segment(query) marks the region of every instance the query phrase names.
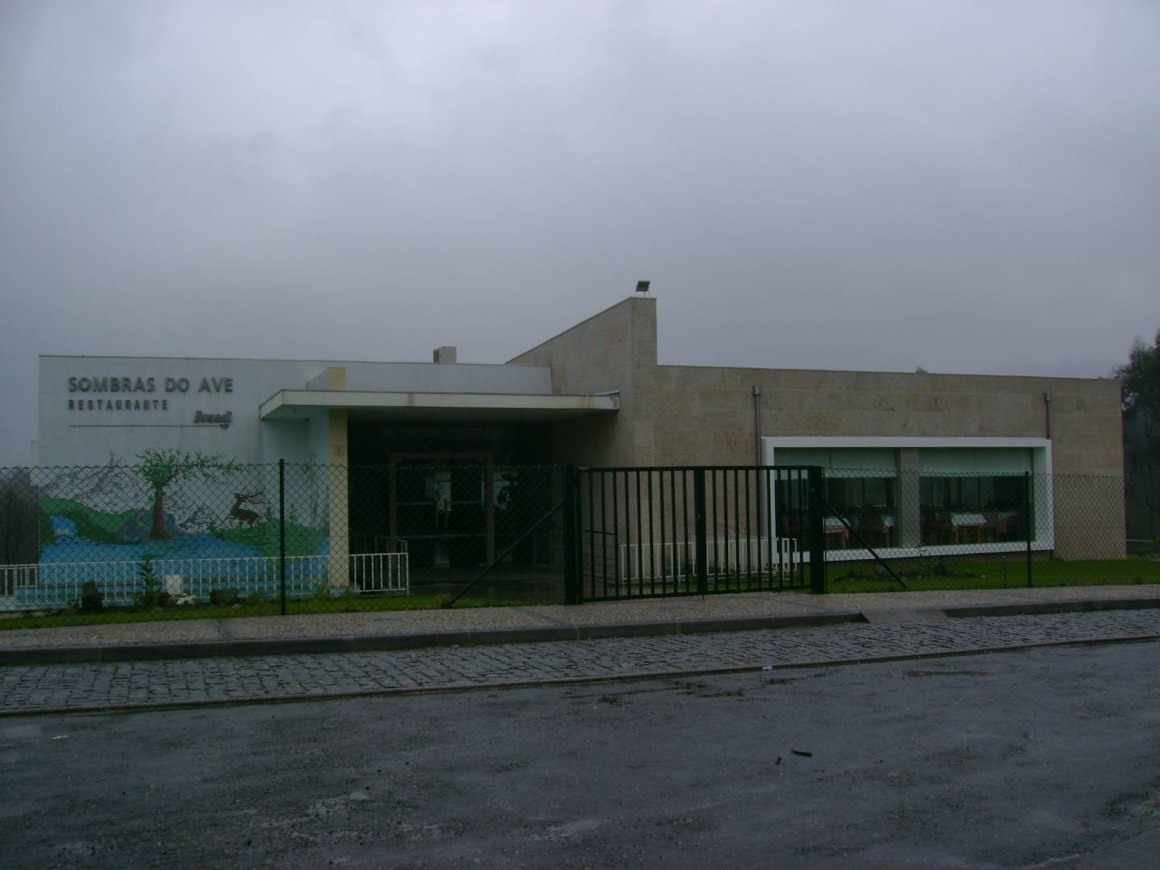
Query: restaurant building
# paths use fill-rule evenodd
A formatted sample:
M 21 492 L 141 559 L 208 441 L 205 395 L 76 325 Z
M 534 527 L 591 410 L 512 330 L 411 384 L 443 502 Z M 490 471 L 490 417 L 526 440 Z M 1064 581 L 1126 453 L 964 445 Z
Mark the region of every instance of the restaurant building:
M 426 468 L 420 499 L 450 503 L 460 497 L 457 469 L 475 466 L 488 482 L 486 503 L 496 502 L 495 469 L 536 466 L 820 465 L 827 469 L 829 501 L 844 514 L 857 518 L 882 551 L 913 554 L 915 548 L 951 545 L 992 552 L 1016 548 L 1014 525 L 1028 474 L 1037 480 L 1032 547 L 1059 555 L 1104 558 L 1123 556 L 1122 451 L 1119 387 L 1113 380 L 662 365 L 658 361 L 656 299 L 636 295 L 512 358 L 506 365 L 458 364 L 454 347 L 438 348 L 430 364 L 289 360 L 44 356 L 40 360 L 39 426 L 34 465 L 46 467 L 133 465 L 150 451 L 182 451 L 266 468 L 281 460 L 296 466 Z M 398 538 L 403 498 L 392 475 L 383 516 L 359 516 L 352 506 L 358 475 L 331 475 L 312 485 L 311 515 L 327 517 L 330 553 L 339 555 L 372 532 Z M 1120 508 L 1098 518 L 1105 532 L 1073 540 L 1060 520 L 1061 506 L 1079 497 L 1074 481 L 1082 479 L 1085 491 L 1102 486 Z M 834 528 L 836 548 L 860 555 L 843 530 Z

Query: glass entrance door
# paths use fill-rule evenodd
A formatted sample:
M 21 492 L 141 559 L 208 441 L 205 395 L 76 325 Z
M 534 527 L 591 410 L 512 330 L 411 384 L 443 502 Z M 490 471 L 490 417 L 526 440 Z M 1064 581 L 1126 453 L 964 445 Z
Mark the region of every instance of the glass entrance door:
M 454 458 L 441 461 L 427 456 L 401 457 L 391 462 L 391 512 L 392 535 L 406 542 L 412 571 L 430 570 L 475 569 L 485 564 L 489 549 L 489 526 L 485 494 L 488 463 L 486 458 Z

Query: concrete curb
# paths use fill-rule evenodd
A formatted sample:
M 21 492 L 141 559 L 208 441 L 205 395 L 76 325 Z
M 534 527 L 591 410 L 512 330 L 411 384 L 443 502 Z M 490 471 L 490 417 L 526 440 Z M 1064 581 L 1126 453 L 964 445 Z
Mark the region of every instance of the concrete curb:
M 778 629 L 873 621 L 873 614 L 856 610 L 837 613 L 758 617 L 722 617 L 696 620 L 537 627 L 528 628 L 336 637 L 290 637 L 256 640 L 226 640 L 86 646 L 33 647 L 18 649 L 0 649 L 0 666 L 71 664 L 303 654 L 371 652 L 459 646 L 475 646 L 543 642 Z M 992 617 L 1160 608 L 1160 599 L 1115 599 L 984 605 L 913 610 L 915 616 L 937 613 L 952 618 Z
M 1054 613 L 1091 612 L 1115 610 L 1155 609 L 1160 607 L 1160 599 L 1116 599 L 1031 603 L 944 608 L 947 617 L 962 618 L 996 616 L 1033 615 Z
M 459 646 L 474 646 L 686 634 L 693 634 L 817 626 L 866 621 L 861 612 L 798 616 L 724 618 L 686 621 L 448 632 L 370 636 L 210 641 L 75 647 L 46 647 L 0 650 L 0 666 L 106 663 L 110 662 L 306 654 L 371 652 Z

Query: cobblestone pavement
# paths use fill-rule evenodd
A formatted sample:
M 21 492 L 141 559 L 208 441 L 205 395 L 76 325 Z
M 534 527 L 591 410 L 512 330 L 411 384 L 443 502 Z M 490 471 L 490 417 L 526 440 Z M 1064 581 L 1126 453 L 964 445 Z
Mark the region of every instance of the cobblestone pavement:
M 0 667 L 0 714 L 252 702 L 599 679 L 872 660 L 1041 645 L 1160 637 L 1160 609 L 1083 613 L 971 618 L 879 624 L 847 624 L 809 628 L 460 647 L 365 653 L 313 654 L 170 661 Z

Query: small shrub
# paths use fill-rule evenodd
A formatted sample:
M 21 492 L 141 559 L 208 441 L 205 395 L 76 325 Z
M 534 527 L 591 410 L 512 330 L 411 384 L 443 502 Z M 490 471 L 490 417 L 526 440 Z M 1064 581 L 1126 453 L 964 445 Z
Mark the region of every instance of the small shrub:
M 358 591 L 352 586 L 347 586 L 342 588 L 341 593 L 337 596 L 340 602 L 339 609 L 343 612 L 358 612 L 361 597 Z
M 163 587 L 154 570 L 151 558 L 145 556 L 142 560 L 139 572 L 142 583 L 142 591 L 134 596 L 134 603 L 136 607 L 147 610 L 164 607 L 171 603 L 171 596 Z
M 220 588 L 211 590 L 210 595 L 210 602 L 213 606 L 222 607 L 228 607 L 241 602 L 236 590 L 232 588 Z
M 101 612 L 105 609 L 104 600 L 104 594 L 100 589 L 95 581 L 89 581 L 83 582 L 81 596 L 77 605 L 78 609 L 82 612 L 89 613 Z

